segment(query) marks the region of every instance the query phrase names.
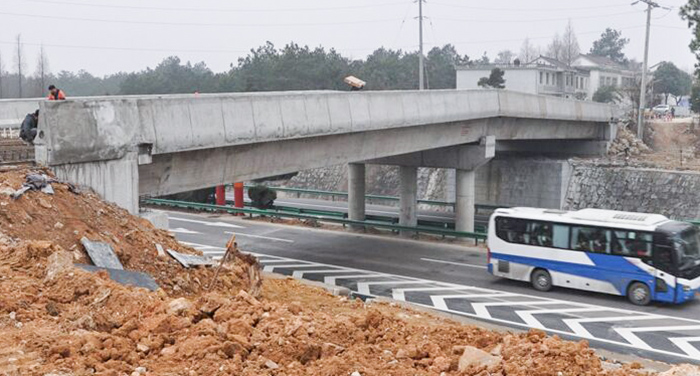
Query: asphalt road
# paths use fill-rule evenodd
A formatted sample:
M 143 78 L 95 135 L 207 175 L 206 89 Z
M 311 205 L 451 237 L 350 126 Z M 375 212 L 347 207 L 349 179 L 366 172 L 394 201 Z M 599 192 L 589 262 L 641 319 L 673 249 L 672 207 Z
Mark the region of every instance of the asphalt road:
M 681 305 L 653 305 L 646 307 L 635 307 L 620 297 L 559 288 L 547 293 L 537 292 L 524 283 L 496 278 L 486 272 L 486 255 L 484 249 L 430 242 L 422 242 L 386 237 L 257 222 L 227 215 L 196 214 L 169 212 L 171 230 L 180 241 L 187 243 L 213 257 L 220 257 L 231 234 L 236 233 L 240 249 L 258 255 L 265 270 L 347 287 L 361 295 L 385 296 L 516 328 L 537 328 L 571 339 L 588 339 L 592 346 L 669 362 L 700 362 L 700 299 Z

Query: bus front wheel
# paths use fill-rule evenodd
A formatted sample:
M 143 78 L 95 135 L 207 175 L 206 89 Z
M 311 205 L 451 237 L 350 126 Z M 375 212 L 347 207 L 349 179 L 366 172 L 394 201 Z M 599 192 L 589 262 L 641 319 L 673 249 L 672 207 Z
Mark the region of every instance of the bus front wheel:
M 651 292 L 649 288 L 645 283 L 639 282 L 634 282 L 629 286 L 627 295 L 630 302 L 635 305 L 644 306 L 649 304 L 651 300 Z
M 536 290 L 545 292 L 551 290 L 553 285 L 552 286 L 552 281 L 551 276 L 549 272 L 543 269 L 537 269 L 532 273 L 531 277 L 531 281 L 532 285 Z

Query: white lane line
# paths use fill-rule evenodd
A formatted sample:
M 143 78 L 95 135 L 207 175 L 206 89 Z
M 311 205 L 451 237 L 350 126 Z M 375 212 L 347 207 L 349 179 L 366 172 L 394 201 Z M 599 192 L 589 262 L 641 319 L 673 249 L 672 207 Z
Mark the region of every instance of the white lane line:
M 700 337 L 674 337 L 668 339 L 675 345 L 686 353 L 691 357 L 695 359 L 700 359 L 700 350 L 696 347 L 690 344 L 690 342 L 700 342 Z
M 332 285 L 336 285 L 336 279 L 343 279 L 366 278 L 380 278 L 382 277 L 387 278 L 388 276 L 384 274 L 347 274 L 349 275 L 328 276 L 324 278 L 324 283 Z
M 187 229 L 183 228 L 173 228 L 175 229 L 171 229 L 168 231 L 172 233 L 189 234 L 201 234 L 200 232 Z
M 269 260 L 265 259 L 266 260 L 259 260 L 261 264 L 262 263 L 266 264 L 275 263 L 288 263 L 297 261 L 298 260 L 282 259 L 273 259 Z M 304 261 L 300 261 L 298 262 L 302 262 Z
M 169 216 L 169 220 L 185 222 L 194 223 L 212 227 L 240 228 L 246 228 L 242 226 L 224 222 L 213 222 L 209 221 L 197 220 Z
M 235 232 L 225 231 L 226 234 L 234 235 L 242 237 L 247 237 L 263 239 L 281 242 L 292 243 L 296 242 L 292 240 L 279 238 L 271 237 L 257 235 L 238 233 L 240 232 Z
M 613 328 L 614 332 L 615 331 L 628 341 L 628 342 L 636 347 L 648 350 L 655 350 L 645 342 L 633 333 L 640 332 L 671 331 L 700 330 L 700 326 L 695 325 L 693 326 L 677 326 L 653 327 L 631 328 Z
M 190 242 L 180 241 L 180 243 L 187 245 L 199 250 L 210 249 L 222 250 L 225 251 L 225 247 L 221 247 L 206 245 L 198 243 Z
M 518 294 L 509 293 L 505 293 L 497 292 L 499 293 L 475 294 L 463 294 L 441 295 L 436 295 L 430 296 L 432 302 L 435 308 L 442 310 L 449 310 L 446 302 L 447 299 L 464 299 L 462 300 L 477 298 L 498 298 L 503 297 L 518 296 Z M 473 305 L 470 301 L 469 303 Z
M 603 310 L 599 308 L 589 308 L 579 308 L 557 309 L 531 310 L 519 310 L 515 312 L 526 324 L 534 328 L 545 330 L 547 329 L 541 322 L 534 317 L 534 315 L 545 314 L 549 313 L 564 314 L 570 313 L 589 312 L 599 312 Z M 576 316 L 580 318 L 582 316 Z
M 565 324 L 571 328 L 575 334 L 583 338 L 596 338 L 581 324 L 586 323 L 598 322 L 633 321 L 659 319 L 666 319 L 670 318 L 651 314 L 642 314 L 639 316 L 622 316 L 600 317 L 592 318 L 570 319 L 566 319 L 562 320 Z
M 439 260 L 427 258 L 421 258 L 421 260 L 431 262 L 447 264 L 453 265 L 464 266 L 474 268 L 483 269 L 487 269 L 487 266 L 471 264 L 447 261 L 443 260 Z

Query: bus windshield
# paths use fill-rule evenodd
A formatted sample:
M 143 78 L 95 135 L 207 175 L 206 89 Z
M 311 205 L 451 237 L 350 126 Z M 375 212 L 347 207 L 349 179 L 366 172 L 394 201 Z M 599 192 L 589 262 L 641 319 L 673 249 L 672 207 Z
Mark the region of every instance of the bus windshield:
M 700 232 L 697 227 L 692 226 L 678 233 L 674 239 L 679 255 L 679 269 L 684 270 L 700 265 Z

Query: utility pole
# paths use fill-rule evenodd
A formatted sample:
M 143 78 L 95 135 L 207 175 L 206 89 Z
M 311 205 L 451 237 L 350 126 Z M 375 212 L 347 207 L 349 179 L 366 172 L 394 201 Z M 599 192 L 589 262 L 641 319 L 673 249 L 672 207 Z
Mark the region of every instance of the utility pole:
M 419 8 L 419 18 L 418 16 L 419 22 L 419 90 L 424 90 L 424 65 L 423 42 L 423 20 L 422 5 L 425 0 L 418 0 Z
M 640 100 L 637 127 L 637 137 L 641 140 L 643 140 L 644 130 L 644 111 L 646 103 L 646 88 L 647 80 L 648 58 L 651 13 L 653 8 L 659 7 L 658 4 L 650 0 L 641 0 L 631 3 L 633 5 L 639 2 L 647 3 L 646 33 L 643 65 L 640 92 Z

